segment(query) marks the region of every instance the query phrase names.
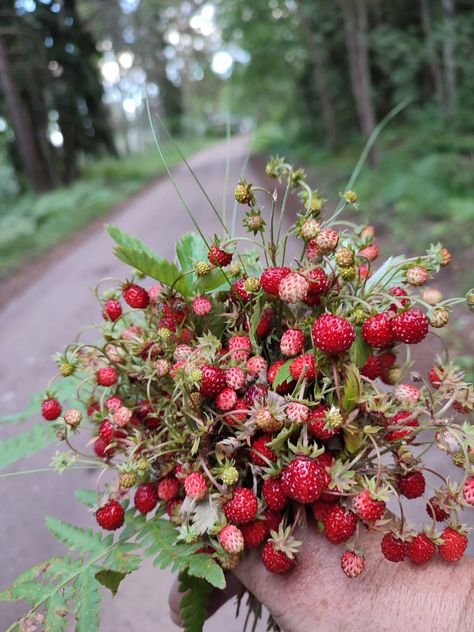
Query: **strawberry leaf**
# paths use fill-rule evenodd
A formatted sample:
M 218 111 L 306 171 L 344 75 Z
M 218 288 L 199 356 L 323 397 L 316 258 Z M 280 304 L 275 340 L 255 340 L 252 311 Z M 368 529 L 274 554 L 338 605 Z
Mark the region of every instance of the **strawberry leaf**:
M 277 373 L 274 381 L 272 385 L 274 391 L 279 385 L 283 384 L 286 380 L 291 379 L 290 366 L 294 359 L 295 358 L 291 358 L 284 363 L 280 368 Z
M 95 573 L 95 579 L 103 586 L 107 588 L 111 591 L 113 596 L 117 594 L 120 584 L 126 576 L 128 574 L 107 569 L 104 569 Z
M 17 435 L 0 442 L 0 470 L 17 462 L 24 458 L 36 453 L 57 442 L 57 437 L 52 427 L 47 424 L 35 424 L 32 428 Z
M 207 616 L 207 609 L 208 601 L 212 588 L 210 584 L 204 580 L 192 577 L 186 572 L 182 572 L 179 576 L 179 592 L 183 594 L 180 604 L 181 616 L 184 627 L 184 632 L 202 632 L 203 627 Z

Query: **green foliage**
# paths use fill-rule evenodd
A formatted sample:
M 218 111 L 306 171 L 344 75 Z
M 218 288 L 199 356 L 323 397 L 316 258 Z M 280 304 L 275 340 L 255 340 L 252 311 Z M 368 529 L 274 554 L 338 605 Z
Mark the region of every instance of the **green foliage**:
M 108 232 L 118 245 L 114 248 L 114 253 L 117 258 L 136 269 L 170 287 L 173 286 L 185 296 L 189 294 L 189 288 L 185 279 L 181 279 L 182 274 L 175 264 L 169 262 L 156 254 L 138 238 L 128 234 L 116 227 L 108 225 L 106 227 Z
M 126 576 L 126 573 L 109 570 L 103 570 L 95 573 L 95 579 L 103 586 L 107 588 L 111 591 L 113 596 L 117 595 L 118 589 L 120 584 Z
M 187 572 L 182 572 L 179 576 L 179 592 L 183 594 L 180 603 L 181 616 L 185 632 L 201 632 L 206 619 L 208 602 L 212 587 L 207 581 L 190 576 Z
M 275 389 L 287 380 L 291 379 L 290 366 L 295 359 L 291 358 L 284 363 L 279 369 L 275 377 L 275 379 L 272 385 L 273 389 Z
M 349 412 L 355 408 L 360 398 L 361 389 L 360 376 L 358 370 L 350 366 L 344 387 L 342 398 L 343 407 L 346 412 Z
M 40 424 L 36 424 L 29 430 L 23 432 L 15 436 L 4 440 L 0 442 L 0 470 L 15 463 L 26 457 L 36 453 L 58 441 L 55 433 L 51 426 L 46 423 Z
M 178 533 L 176 529 L 168 520 L 156 519 L 146 524 L 147 528 L 141 533 L 141 543 L 144 548 L 144 554 L 149 557 L 154 557 L 154 565 L 163 568 L 170 567 L 173 572 L 186 570 L 190 575 L 204 579 L 217 588 L 225 588 L 225 578 L 221 568 L 210 555 L 196 552 L 203 546 L 199 543 L 191 544 L 176 542 Z

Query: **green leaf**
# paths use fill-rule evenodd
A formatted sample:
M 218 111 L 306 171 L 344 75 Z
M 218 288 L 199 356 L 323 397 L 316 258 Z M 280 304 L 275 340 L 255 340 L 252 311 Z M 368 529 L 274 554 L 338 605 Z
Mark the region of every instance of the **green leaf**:
M 7 424 L 13 424 L 22 422 L 30 418 L 40 410 L 41 406 L 41 393 L 35 393 L 31 398 L 24 410 L 18 413 L 13 414 L 0 417 L 0 425 Z
M 294 359 L 294 357 L 284 363 L 280 368 L 277 373 L 274 381 L 272 385 L 273 391 L 280 385 L 286 381 L 286 380 L 291 379 L 290 366 Z
M 219 290 L 225 290 L 230 288 L 230 283 L 221 269 L 217 268 L 211 270 L 206 276 L 200 277 L 197 281 L 197 287 L 200 293 L 204 294 L 212 291 Z
M 209 583 L 203 580 L 191 577 L 186 573 L 182 572 L 179 577 L 179 592 L 184 593 L 180 602 L 181 616 L 184 627 L 184 632 L 202 632 L 205 621 L 207 617 L 207 609 L 208 601 L 212 588 Z
M 365 288 L 365 294 L 371 293 L 380 284 L 380 289 L 384 287 L 389 283 L 395 285 L 403 278 L 403 271 L 401 267 L 394 269 L 398 266 L 405 260 L 405 256 L 397 256 L 393 257 L 389 257 L 381 267 L 366 281 Z
M 180 238 L 176 245 L 176 252 L 179 263 L 183 272 L 193 270 L 197 261 L 206 261 L 208 250 L 203 238 L 195 232 L 188 232 Z
M 349 412 L 355 408 L 359 400 L 361 389 L 359 372 L 357 368 L 351 367 L 347 371 L 348 376 L 345 383 L 342 399 L 343 406 L 345 411 Z
M 35 424 L 32 428 L 17 435 L 0 442 L 0 470 L 17 462 L 24 458 L 36 453 L 53 444 L 57 441 L 56 435 L 51 426 L 45 423 Z
M 97 494 L 93 490 L 85 489 L 78 489 L 74 491 L 75 497 L 82 503 L 87 507 L 90 508 L 94 507 L 97 503 Z
M 219 589 L 224 589 L 226 586 L 226 582 L 223 570 L 215 560 L 210 555 L 201 553 L 195 553 L 189 557 L 187 571 L 192 576 L 204 579 L 213 586 Z
M 98 632 L 100 624 L 99 618 L 100 614 L 101 593 L 96 579 L 94 566 L 90 566 L 82 573 L 78 577 L 74 583 L 76 601 L 74 609 L 77 624 L 74 632 Z
M 107 588 L 111 591 L 113 596 L 117 594 L 120 584 L 127 575 L 127 573 L 125 573 L 109 570 L 103 569 L 105 570 L 98 571 L 95 575 L 95 579 L 103 586 Z
M 358 431 L 349 431 L 348 429 L 344 429 L 343 434 L 344 432 L 344 438 L 345 446 L 349 453 L 353 454 L 358 451 L 363 442 L 363 436 L 362 432 Z
M 76 550 L 82 553 L 89 553 L 95 555 L 105 554 L 113 541 L 113 535 L 109 535 L 103 538 L 99 533 L 95 532 L 91 529 L 83 529 L 65 522 L 53 517 L 47 516 L 45 519 L 46 528 L 61 542 L 70 550 Z
M 43 628 L 45 632 L 64 632 L 68 624 L 67 616 L 68 612 L 68 607 L 67 602 L 62 591 L 57 590 L 45 603 Z
M 357 335 L 354 343 L 350 349 L 350 356 L 352 363 L 356 365 L 358 368 L 362 368 L 366 362 L 372 351 L 370 346 L 364 340 L 361 335 Z
M 109 233 L 118 245 L 114 248 L 114 253 L 120 260 L 136 269 L 168 286 L 173 286 L 185 296 L 189 296 L 189 288 L 185 277 L 181 279 L 182 273 L 175 264 L 163 259 L 156 254 L 137 237 L 129 235 L 118 228 L 108 225 L 106 227 Z

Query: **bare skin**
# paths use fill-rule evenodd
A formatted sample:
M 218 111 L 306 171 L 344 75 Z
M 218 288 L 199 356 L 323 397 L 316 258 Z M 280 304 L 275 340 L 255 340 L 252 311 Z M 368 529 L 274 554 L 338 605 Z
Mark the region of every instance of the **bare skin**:
M 448 563 L 437 557 L 433 562 L 418 567 L 410 563 L 395 564 L 384 560 L 380 551 L 380 537 L 375 534 L 363 534 L 359 541 L 368 563 L 364 572 L 358 579 L 349 579 L 342 573 L 337 560 L 342 548 L 331 545 L 310 525 L 299 537 L 304 543 L 299 556 L 299 564 L 291 574 L 284 576 L 272 575 L 265 570 L 256 552 L 246 555 L 234 570 L 234 576 L 265 605 L 285 632 L 360 632 L 407 632 L 448 632 L 471 632 L 474 628 L 474 558 L 466 558 L 456 563 Z M 173 620 L 179 625 L 179 595 L 174 586 L 170 595 L 170 607 Z M 232 580 L 227 594 L 214 597 L 224 601 L 237 592 L 238 586 Z M 219 608 L 222 602 L 213 600 L 210 614 Z

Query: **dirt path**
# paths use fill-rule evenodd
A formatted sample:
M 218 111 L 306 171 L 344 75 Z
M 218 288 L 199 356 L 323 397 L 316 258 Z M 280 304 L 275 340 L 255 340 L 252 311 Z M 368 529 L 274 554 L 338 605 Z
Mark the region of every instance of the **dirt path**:
M 50 356 L 71 341 L 79 330 L 99 317 L 97 304 L 89 289 L 104 277 L 113 276 L 124 278 L 129 270 L 112 256 L 111 240 L 102 228 L 97 228 L 80 242 L 73 245 L 72 250 L 44 268 L 34 281 L 21 291 L 17 284 L 8 302 L 0 312 L 0 394 L 0 412 L 6 414 L 21 410 L 31 394 L 44 388 L 47 380 L 55 371 Z M 65 551 L 43 527 L 43 516 L 52 515 L 78 525 L 92 526 L 91 518 L 74 497 L 74 489 L 93 486 L 95 474 L 76 472 L 67 472 L 60 478 L 51 472 L 0 480 L 0 496 L 2 500 L 2 517 L 0 521 L 0 566 L 1 570 L 0 590 L 4 589 L 19 572 L 55 554 L 61 554 Z M 148 563 L 142 571 L 125 580 L 116 599 L 104 598 L 101 632 L 156 632 L 170 632 L 177 629 L 168 619 L 167 597 L 172 575 L 153 568 Z M 135 197 L 114 215 L 111 221 L 122 229 L 137 235 L 164 257 L 173 258 L 175 242 L 182 233 L 193 228 L 169 180 L 165 177 Z M 210 196 L 219 208 L 222 202 L 227 146 L 223 142 L 193 156 L 191 163 Z M 217 231 L 217 220 L 184 166 L 180 166 L 173 171 L 187 202 L 207 235 Z M 249 147 L 247 138 L 233 139 L 231 149 L 230 194 L 246 160 Z M 226 606 L 205 628 L 211 632 L 225 627 L 228 632 L 242 630 L 242 621 L 233 622 L 233 606 Z M 0 630 L 5 630 L 24 609 L 20 606 L 1 602 L 0 607 Z M 55 450 L 46 450 L 19 465 L 18 469 L 45 467 Z M 0 426 L 2 436 L 18 433 L 19 426 Z M 246 177 L 257 180 L 251 162 Z M 231 193 L 227 208 L 232 208 Z

